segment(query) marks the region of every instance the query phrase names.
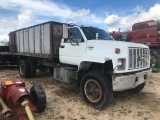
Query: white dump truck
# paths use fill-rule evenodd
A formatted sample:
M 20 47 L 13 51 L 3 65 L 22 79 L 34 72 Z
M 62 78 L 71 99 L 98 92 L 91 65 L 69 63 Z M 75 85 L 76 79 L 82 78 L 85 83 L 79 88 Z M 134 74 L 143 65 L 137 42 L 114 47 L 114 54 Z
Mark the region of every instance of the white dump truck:
M 77 82 L 80 87 L 83 99 L 89 105 L 93 107 L 98 109 L 102 109 L 109 105 L 113 98 L 113 91 L 119 91 L 126 90 L 130 89 L 135 92 L 140 92 L 144 87 L 150 72 L 150 50 L 146 45 L 126 42 L 122 42 L 113 40 L 109 34 L 105 31 L 96 27 L 92 27 L 73 25 L 51 21 L 48 22 L 25 28 L 10 32 L 9 37 L 9 53 L 16 57 L 20 75 L 22 78 L 34 77 L 36 73 L 36 69 L 43 71 L 48 69 L 53 72 L 53 78 L 66 83 L 70 83 Z

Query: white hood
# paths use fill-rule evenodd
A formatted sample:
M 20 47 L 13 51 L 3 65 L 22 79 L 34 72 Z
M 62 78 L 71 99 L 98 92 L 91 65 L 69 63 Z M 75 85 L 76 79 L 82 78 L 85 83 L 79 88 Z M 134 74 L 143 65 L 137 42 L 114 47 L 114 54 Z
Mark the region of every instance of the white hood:
M 96 52 L 105 53 L 103 52 L 108 53 L 113 53 L 111 54 L 115 53 L 115 48 L 120 48 L 121 52 L 119 53 L 124 53 L 125 50 L 129 51 L 128 50 L 129 47 L 142 48 L 148 48 L 148 46 L 141 44 L 134 43 L 128 42 L 117 41 L 101 40 L 88 40 L 87 43 L 87 47 L 86 52 Z

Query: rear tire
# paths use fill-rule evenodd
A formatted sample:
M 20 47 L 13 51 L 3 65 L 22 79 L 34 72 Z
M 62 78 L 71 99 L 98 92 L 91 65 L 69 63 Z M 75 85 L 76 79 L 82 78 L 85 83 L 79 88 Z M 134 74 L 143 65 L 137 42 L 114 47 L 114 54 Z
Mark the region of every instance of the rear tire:
M 21 60 L 19 64 L 19 72 L 21 77 L 24 78 L 29 78 L 30 76 L 30 65 L 28 61 L 26 60 Z
M 26 60 L 29 62 L 30 68 L 30 77 L 34 77 L 36 73 L 36 64 L 31 60 Z
M 112 84 L 108 77 L 107 77 L 100 73 L 94 72 L 90 72 L 86 74 L 82 79 L 80 89 L 81 87 L 81 90 L 82 96 L 85 102 L 90 106 L 97 109 L 102 109 L 108 106 L 111 102 L 113 98 L 113 95 Z
M 38 114 L 39 113 L 44 112 L 44 111 L 46 107 L 46 96 L 45 92 L 41 86 L 39 85 L 35 85 L 31 87 L 30 91 L 31 97 L 32 95 L 33 102 L 35 105 L 37 109 Z

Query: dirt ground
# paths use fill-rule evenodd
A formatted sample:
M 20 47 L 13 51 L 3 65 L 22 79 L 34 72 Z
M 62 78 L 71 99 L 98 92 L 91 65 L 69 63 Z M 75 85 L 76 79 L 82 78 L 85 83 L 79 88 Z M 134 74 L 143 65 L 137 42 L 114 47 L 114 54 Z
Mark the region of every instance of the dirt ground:
M 37 70 L 37 74 L 35 78 L 29 79 L 25 79 L 27 88 L 29 90 L 32 85 L 37 83 L 41 84 L 44 89 L 46 93 L 47 99 L 47 106 L 45 112 L 38 114 L 40 113 L 34 113 L 35 119 L 36 120 L 160 120 L 160 73 L 152 73 L 150 79 L 143 90 L 139 93 L 138 94 L 134 94 L 128 91 L 118 92 L 114 92 L 114 99 L 110 106 L 107 108 L 103 110 L 97 110 L 86 105 L 83 101 L 81 97 L 80 91 L 76 84 L 69 85 L 53 80 L 52 75 L 48 72 L 43 73 Z M 0 67 L 0 81 L 11 80 L 11 79 L 20 78 L 19 74 L 16 68 L 14 67 Z

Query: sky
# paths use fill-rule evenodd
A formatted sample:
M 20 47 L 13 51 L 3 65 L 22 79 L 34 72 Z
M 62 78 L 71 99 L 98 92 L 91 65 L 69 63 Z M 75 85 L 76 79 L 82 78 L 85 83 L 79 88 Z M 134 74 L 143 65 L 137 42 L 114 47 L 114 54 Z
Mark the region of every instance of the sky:
M 160 20 L 160 0 L 0 0 L 0 41 L 8 41 L 8 36 L 9 32 L 19 29 L 27 27 L 33 25 L 49 21 L 55 21 L 65 23 L 73 23 L 79 25 L 91 26 L 95 26 L 103 29 L 106 31 L 118 31 L 119 27 L 123 31 L 127 30 L 131 30 L 132 25 L 137 22 L 140 22 L 150 20 Z

